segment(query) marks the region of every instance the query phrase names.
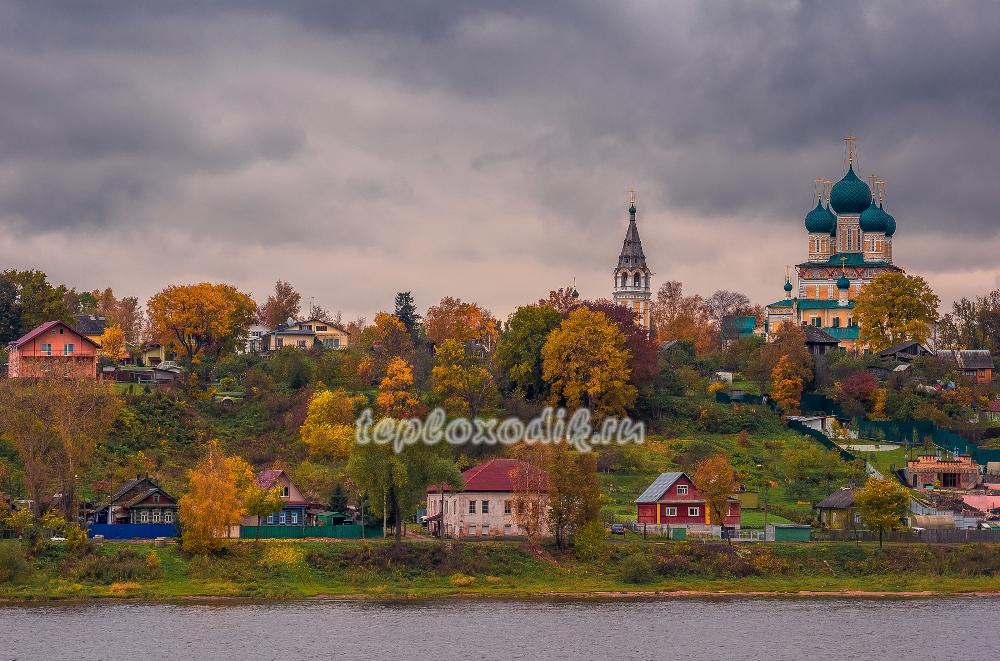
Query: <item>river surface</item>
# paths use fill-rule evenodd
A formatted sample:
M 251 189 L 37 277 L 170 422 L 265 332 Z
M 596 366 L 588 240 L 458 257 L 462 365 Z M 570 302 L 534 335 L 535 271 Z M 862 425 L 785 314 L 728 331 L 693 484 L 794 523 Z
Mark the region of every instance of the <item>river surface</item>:
M 118 604 L 0 607 L 0 659 L 126 659 L 134 661 L 157 659 L 338 659 L 359 660 L 431 659 L 438 661 L 481 659 L 581 660 L 728 659 L 936 660 L 1000 659 L 1000 598 L 874 599 L 683 598 L 668 600 L 567 601 L 437 601 L 413 603 L 307 602 L 256 604 Z

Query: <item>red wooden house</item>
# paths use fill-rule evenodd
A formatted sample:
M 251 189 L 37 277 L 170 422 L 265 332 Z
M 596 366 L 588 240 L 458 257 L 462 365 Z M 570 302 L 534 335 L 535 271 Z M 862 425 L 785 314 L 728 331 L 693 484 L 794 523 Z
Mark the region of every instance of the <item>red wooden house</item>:
M 710 513 L 705 501 L 689 476 L 683 472 L 668 472 L 660 475 L 636 500 L 638 523 L 685 526 L 686 525 L 708 525 L 710 521 Z M 723 523 L 728 527 L 738 527 L 740 520 L 740 502 L 733 496 L 729 500 L 728 511 Z

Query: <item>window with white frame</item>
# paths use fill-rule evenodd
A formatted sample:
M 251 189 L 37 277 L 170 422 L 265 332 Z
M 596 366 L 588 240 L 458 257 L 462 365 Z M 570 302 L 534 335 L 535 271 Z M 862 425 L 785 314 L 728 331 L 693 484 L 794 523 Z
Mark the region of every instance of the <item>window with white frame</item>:
M 146 510 L 142 510 L 140 513 L 140 522 L 143 523 L 148 523 L 149 519 L 149 512 Z
M 152 515 L 152 522 L 155 523 L 159 523 L 160 521 L 161 515 L 161 511 L 159 510 L 153 510 Z
M 266 520 L 266 524 L 269 525 L 273 525 L 274 523 L 274 514 L 269 514 Z
M 40 346 L 40 352 L 45 355 L 51 355 L 52 351 L 52 347 L 51 343 L 42 343 Z
M 287 486 L 283 486 L 282 489 L 282 497 L 284 498 L 288 498 L 289 496 L 289 487 Z
M 64 346 L 64 355 L 70 355 L 74 354 L 75 350 L 75 345 L 72 343 L 65 343 Z
M 488 514 L 489 512 L 489 501 L 487 500 L 482 500 L 481 503 L 481 513 L 484 514 Z
M 169 524 L 173 522 L 173 511 L 171 510 L 166 510 L 164 513 L 164 522 Z
M 282 511 L 279 515 L 279 524 L 282 525 L 286 525 L 287 520 L 287 516 L 286 512 Z
M 291 523 L 292 525 L 296 525 L 298 524 L 299 516 L 297 512 L 292 512 L 291 515 Z
M 664 515 L 668 517 L 675 517 L 677 514 L 677 508 L 674 506 L 669 506 L 664 508 Z
M 472 514 L 476 513 L 476 501 L 470 499 L 468 513 Z
M 677 486 L 677 494 L 680 495 L 686 495 L 688 492 L 688 485 L 687 485 L 682 484 Z
M 700 508 L 698 507 L 688 507 L 688 516 L 699 516 L 700 514 Z

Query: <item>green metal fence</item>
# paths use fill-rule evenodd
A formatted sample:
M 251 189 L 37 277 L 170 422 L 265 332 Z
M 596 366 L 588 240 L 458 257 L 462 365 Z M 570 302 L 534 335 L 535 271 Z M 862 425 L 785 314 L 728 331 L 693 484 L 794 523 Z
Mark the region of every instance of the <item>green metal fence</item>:
M 1000 450 L 979 448 L 972 444 L 964 437 L 948 429 L 939 427 L 930 421 L 878 421 L 856 420 L 860 438 L 875 438 L 902 445 L 911 444 L 916 447 L 923 445 L 926 439 L 931 439 L 936 446 L 946 451 L 970 455 L 978 463 L 983 464 L 993 461 L 1000 461 Z
M 344 525 L 293 526 L 240 526 L 240 537 L 246 539 L 288 539 L 321 538 L 357 539 L 364 538 L 383 538 L 383 530 L 381 526 L 363 526 L 355 524 L 346 524 Z
M 838 446 L 828 437 L 821 431 L 811 428 L 800 422 L 795 420 L 788 420 L 787 424 L 789 428 L 803 434 L 813 438 L 822 445 L 829 449 L 837 451 L 843 460 L 849 462 L 854 461 L 856 458 L 852 453 Z

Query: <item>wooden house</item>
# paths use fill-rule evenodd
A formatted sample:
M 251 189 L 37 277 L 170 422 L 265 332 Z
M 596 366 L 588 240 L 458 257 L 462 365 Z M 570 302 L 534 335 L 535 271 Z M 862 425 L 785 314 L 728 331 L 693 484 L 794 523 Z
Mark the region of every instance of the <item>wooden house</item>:
M 638 523 L 684 526 L 689 525 L 710 525 L 711 521 L 711 514 L 705 500 L 690 477 L 685 472 L 666 472 L 656 478 L 636 500 Z M 740 502 L 736 497 L 730 497 L 723 524 L 727 527 L 739 527 L 741 513 Z

